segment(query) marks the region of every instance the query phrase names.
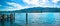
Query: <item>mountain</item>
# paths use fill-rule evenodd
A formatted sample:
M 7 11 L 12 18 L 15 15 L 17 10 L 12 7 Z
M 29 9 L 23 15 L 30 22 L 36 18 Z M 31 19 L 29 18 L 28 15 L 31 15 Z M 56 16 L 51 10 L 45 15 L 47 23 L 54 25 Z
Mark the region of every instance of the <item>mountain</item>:
M 31 13 L 35 13 L 46 12 L 60 12 L 60 8 L 53 8 L 45 7 L 47 8 L 38 7 L 34 7 L 32 8 L 28 8 L 20 10 L 12 11 L 0 11 L 1 12 L 16 12 L 27 13 L 25 12 Z
M 49 7 L 44 8 L 40 7 L 33 7 L 35 8 L 30 8 L 21 10 L 17 10 L 14 12 L 25 12 L 34 13 L 45 12 L 60 12 L 60 8 L 47 8 Z

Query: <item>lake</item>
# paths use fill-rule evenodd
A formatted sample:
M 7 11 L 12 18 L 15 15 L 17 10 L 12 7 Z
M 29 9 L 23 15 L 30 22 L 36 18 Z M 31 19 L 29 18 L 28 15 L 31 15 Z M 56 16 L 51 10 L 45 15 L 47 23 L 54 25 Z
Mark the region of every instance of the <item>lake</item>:
M 27 22 L 28 20 L 27 24 L 28 23 L 27 25 L 30 26 L 60 26 L 59 23 L 60 25 L 60 13 L 27 13 L 27 18 L 28 16 Z M 0 21 L 0 26 L 26 26 L 26 13 L 15 13 L 15 20 L 9 21 L 10 20 L 6 21 L 8 20 L 4 21 Z M 1 13 L 3 14 L 7 14 L 7 15 L 11 13 Z

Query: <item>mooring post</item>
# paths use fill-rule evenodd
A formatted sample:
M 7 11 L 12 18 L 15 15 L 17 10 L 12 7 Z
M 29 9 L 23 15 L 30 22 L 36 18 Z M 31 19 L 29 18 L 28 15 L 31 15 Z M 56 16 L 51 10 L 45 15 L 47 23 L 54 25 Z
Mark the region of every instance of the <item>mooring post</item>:
M 15 20 L 15 11 L 14 13 L 14 22 Z
M 26 26 L 28 26 L 28 13 L 26 13 Z

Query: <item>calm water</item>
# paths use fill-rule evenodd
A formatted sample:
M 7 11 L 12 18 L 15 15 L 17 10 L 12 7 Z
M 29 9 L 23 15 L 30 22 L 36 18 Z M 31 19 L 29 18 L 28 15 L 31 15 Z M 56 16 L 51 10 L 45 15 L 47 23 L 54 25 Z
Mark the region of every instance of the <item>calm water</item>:
M 28 13 L 28 26 L 60 26 L 60 13 Z M 15 20 L 9 21 L 10 20 L 6 21 L 0 21 L 0 26 L 26 26 L 26 13 L 15 13 Z M 8 12 L 8 14 L 9 14 L 9 13 Z

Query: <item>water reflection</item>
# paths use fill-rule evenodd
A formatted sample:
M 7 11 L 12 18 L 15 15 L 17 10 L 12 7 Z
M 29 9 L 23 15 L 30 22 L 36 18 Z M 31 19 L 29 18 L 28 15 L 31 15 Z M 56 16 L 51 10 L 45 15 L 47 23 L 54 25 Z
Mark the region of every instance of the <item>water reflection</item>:
M 9 21 L 1 20 L 0 22 L 0 26 L 14 26 L 14 21 L 10 21 L 9 23 Z
M 26 26 L 26 13 L 15 13 L 15 23 L 19 26 Z
M 11 20 L 10 22 L 10 26 L 14 26 L 14 22 L 16 21 Z
M 28 20 L 29 26 L 54 26 L 55 21 L 54 14 L 55 13 L 29 13 L 28 16 Z
M 4 20 L 1 20 L 1 22 L 2 26 L 6 26 L 4 24 Z

